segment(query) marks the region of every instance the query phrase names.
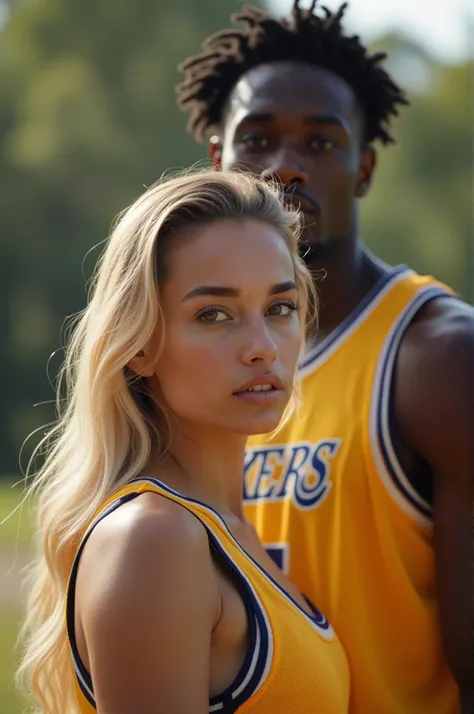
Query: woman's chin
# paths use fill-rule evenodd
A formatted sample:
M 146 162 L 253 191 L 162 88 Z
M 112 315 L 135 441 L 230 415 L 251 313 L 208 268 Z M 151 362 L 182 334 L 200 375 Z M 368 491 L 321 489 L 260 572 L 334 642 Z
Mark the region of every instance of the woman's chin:
M 282 416 L 280 415 L 271 416 L 270 414 L 259 418 L 255 418 L 252 423 L 248 424 L 247 428 L 242 431 L 249 436 L 264 434 L 268 434 L 274 431 L 279 426 Z

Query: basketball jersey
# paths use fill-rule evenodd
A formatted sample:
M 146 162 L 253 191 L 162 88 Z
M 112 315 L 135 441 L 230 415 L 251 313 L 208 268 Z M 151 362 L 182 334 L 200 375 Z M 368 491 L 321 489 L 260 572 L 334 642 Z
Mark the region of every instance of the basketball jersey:
M 240 583 L 249 623 L 249 640 L 248 651 L 241 669 L 234 681 L 223 694 L 210 700 L 209 711 L 224 714 L 247 712 L 254 714 L 307 714 L 312 711 L 321 714 L 347 714 L 349 699 L 349 679 L 347 663 L 343 649 L 326 618 L 313 607 L 313 616 L 308 615 L 240 545 L 232 535 L 222 518 L 211 507 L 180 495 L 155 479 L 143 478 L 134 481 L 117 492 L 106 502 L 85 533 L 73 564 L 69 581 L 66 608 L 68 634 L 75 672 L 78 707 L 81 714 L 91 714 L 96 711 L 93 683 L 79 656 L 74 633 L 74 597 L 79 559 L 86 542 L 97 523 L 126 502 L 145 492 L 153 492 L 182 506 L 198 518 L 206 530 L 211 547 L 216 549 Z
M 425 496 L 414 489 L 403 472 L 392 443 L 390 395 L 396 354 L 405 331 L 419 310 L 431 300 L 452 292 L 429 277 L 421 277 L 401 265 L 382 278 L 350 317 L 306 358 L 301 365 L 301 408 L 274 437 L 252 437 L 248 444 L 245 468 L 245 511 L 268 551 L 298 588 L 326 613 L 347 652 L 351 676 L 351 714 L 455 714 L 460 711 L 457 688 L 443 656 L 436 595 L 431 507 Z

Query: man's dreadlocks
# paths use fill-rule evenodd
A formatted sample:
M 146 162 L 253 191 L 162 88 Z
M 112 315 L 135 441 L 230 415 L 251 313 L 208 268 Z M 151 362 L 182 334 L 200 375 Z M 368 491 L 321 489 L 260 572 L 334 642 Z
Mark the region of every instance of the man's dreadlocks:
M 190 113 L 188 129 L 199 141 L 221 125 L 227 100 L 238 80 L 249 70 L 264 63 L 279 61 L 298 61 L 324 68 L 343 78 L 351 87 L 362 109 L 365 121 L 365 141 L 370 143 L 378 139 L 385 144 L 394 142 L 389 130 L 390 117 L 398 114 L 397 105 L 409 104 L 404 94 L 380 65 L 386 57 L 385 53 L 369 54 L 357 36 L 344 36 L 341 21 L 347 6 L 346 2 L 334 13 L 322 6 L 323 17 L 315 14 L 316 0 L 306 9 L 300 8 L 300 0 L 294 0 L 291 20 L 277 20 L 260 9 L 245 4 L 242 12 L 231 16 L 232 21 L 245 24 L 244 30 L 222 30 L 203 41 L 203 52 L 186 60 L 178 67 L 184 73 L 184 81 L 176 88 L 179 107 Z

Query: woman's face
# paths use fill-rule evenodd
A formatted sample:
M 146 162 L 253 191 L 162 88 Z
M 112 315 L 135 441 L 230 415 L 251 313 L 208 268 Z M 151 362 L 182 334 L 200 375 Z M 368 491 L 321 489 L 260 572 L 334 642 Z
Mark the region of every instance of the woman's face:
M 297 311 L 298 297 L 291 255 L 282 237 L 273 227 L 256 220 L 246 220 L 241 222 L 221 221 L 204 226 L 194 235 L 184 238 L 180 246 L 178 238 L 168 257 L 168 277 L 161 290 L 165 327 L 164 351 L 154 365 L 151 387 L 181 423 L 247 435 L 270 432 L 278 425 L 292 391 L 294 376 L 302 341 L 302 329 Z M 159 327 L 150 347 L 159 344 Z

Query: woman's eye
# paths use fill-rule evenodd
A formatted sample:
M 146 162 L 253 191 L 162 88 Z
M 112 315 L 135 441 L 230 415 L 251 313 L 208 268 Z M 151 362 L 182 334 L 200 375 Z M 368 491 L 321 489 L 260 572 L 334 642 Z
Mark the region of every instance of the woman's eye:
M 211 323 L 222 322 L 229 319 L 226 313 L 222 310 L 215 308 L 209 308 L 198 314 L 198 320 Z
M 296 303 L 291 302 L 286 302 L 282 303 L 277 303 L 273 305 L 268 309 L 268 313 L 272 316 L 283 317 L 288 317 L 292 315 L 297 309 Z

